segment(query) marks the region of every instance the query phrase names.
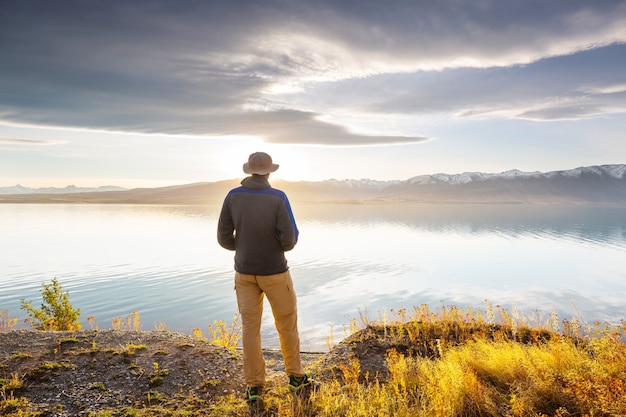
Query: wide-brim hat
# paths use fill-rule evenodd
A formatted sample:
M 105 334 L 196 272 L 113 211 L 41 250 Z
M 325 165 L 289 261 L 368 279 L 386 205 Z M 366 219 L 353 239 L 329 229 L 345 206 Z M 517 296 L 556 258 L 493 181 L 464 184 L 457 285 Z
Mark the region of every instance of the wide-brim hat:
M 271 156 L 266 153 L 262 152 L 255 152 L 249 156 L 248 162 L 243 165 L 243 169 L 244 173 L 249 174 L 265 175 L 275 171 L 278 169 L 279 165 L 273 163 Z

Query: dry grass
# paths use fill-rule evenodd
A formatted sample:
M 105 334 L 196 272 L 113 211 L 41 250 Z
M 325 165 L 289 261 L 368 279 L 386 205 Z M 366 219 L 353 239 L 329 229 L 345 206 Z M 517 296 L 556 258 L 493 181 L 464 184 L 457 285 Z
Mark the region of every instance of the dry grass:
M 530 323 L 528 319 L 487 303 L 485 309 L 446 307 L 434 311 L 424 305 L 413 309 L 380 314 L 377 320 L 361 317 L 362 326 L 350 325 L 356 332 L 337 346 L 351 345 L 350 354 L 343 357 L 331 373 L 326 369 L 318 369 L 322 384 L 308 399 L 294 398 L 282 383 L 276 382 L 269 386 L 264 397 L 264 405 L 257 415 L 290 417 L 417 416 L 439 417 L 502 416 L 520 417 L 529 416 L 626 416 L 626 323 L 616 326 L 602 323 L 586 324 L 581 320 L 559 320 L 555 313 L 543 322 Z M 206 401 L 194 396 L 168 399 L 152 407 L 102 411 L 92 417 L 119 416 L 248 416 L 251 412 L 242 398 L 229 395 Z M 371 374 L 366 361 L 367 352 L 384 345 L 383 352 L 387 373 Z M 228 326 L 215 324 L 213 337 L 228 341 Z
M 9 311 L 7 310 L 0 310 L 0 332 L 4 332 L 9 331 L 14 329 L 19 319 L 16 317 L 11 317 Z
M 626 415 L 626 347 L 624 340 L 626 325 L 618 326 L 596 323 L 590 326 L 581 326 L 577 320 L 563 321 L 560 326 L 556 314 L 531 328 L 523 318 L 487 303 L 486 310 L 447 308 L 432 311 L 426 306 L 416 307 L 408 318 L 408 311 L 402 310 L 391 315 L 383 314 L 374 323 L 366 318 L 361 320 L 389 342 L 386 357 L 389 373 L 385 381 L 364 375 L 356 358 L 340 365 L 341 377 L 324 384 L 312 397 L 315 416 L 574 416 L 613 416 Z M 361 336 L 353 337 L 350 343 L 368 343 L 364 331 Z M 401 352 L 393 347 L 401 347 Z

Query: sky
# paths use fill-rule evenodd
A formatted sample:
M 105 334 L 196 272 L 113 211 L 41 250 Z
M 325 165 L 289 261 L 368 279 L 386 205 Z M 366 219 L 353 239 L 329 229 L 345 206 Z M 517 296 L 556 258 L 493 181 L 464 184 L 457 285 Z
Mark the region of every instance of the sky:
M 265 0 L 261 1 L 137 0 L 4 0 L 0 17 L 0 186 L 91 186 L 154 187 L 243 177 L 242 166 L 252 152 L 265 151 L 281 166 L 273 176 L 292 181 L 335 179 L 403 180 L 423 174 L 475 172 L 497 173 L 513 169 L 545 172 L 594 165 L 626 163 L 626 2 L 622 0 L 388 0 Z

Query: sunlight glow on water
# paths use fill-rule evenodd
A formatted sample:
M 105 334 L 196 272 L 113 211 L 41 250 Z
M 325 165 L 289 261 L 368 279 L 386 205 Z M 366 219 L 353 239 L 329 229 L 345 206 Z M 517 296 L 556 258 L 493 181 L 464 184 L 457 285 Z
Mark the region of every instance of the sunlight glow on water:
M 626 208 L 491 206 L 293 205 L 301 234 L 299 243 L 288 256 L 299 299 L 299 310 L 303 349 L 322 350 L 331 327 L 339 329 L 364 312 L 375 318 L 379 312 L 428 304 L 433 309 L 443 305 L 483 307 L 484 299 L 533 314 L 538 310 L 548 315 L 553 309 L 566 318 L 581 313 L 586 320 L 617 320 L 625 316 L 626 278 Z M 83 320 L 92 314 L 101 328 L 109 328 L 111 319 L 138 311 L 146 331 L 163 322 L 172 330 L 188 333 L 196 326 L 205 332 L 213 320 L 231 320 L 236 310 L 233 282 L 233 254 L 219 247 L 215 241 L 218 207 L 103 205 L 0 205 L 0 308 L 25 319 L 19 302 L 22 297 L 39 305 L 41 284 L 56 277 L 69 293 L 72 304 L 80 308 Z M 267 305 L 263 327 L 265 347 L 278 347 L 270 309 Z

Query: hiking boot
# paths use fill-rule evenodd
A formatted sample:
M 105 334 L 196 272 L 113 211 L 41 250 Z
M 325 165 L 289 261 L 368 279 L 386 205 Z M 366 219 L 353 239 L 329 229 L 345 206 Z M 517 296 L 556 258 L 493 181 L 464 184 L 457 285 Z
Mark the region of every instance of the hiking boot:
M 303 376 L 298 377 L 294 375 L 289 375 L 289 383 L 288 388 L 294 393 L 300 392 L 303 388 L 311 386 L 313 382 L 312 375 L 311 371 L 307 371 Z
M 256 385 L 258 386 L 251 386 L 247 388 L 246 394 L 247 400 L 249 403 L 253 403 L 260 402 L 262 398 L 261 397 L 263 389 L 263 388 L 264 387 Z

